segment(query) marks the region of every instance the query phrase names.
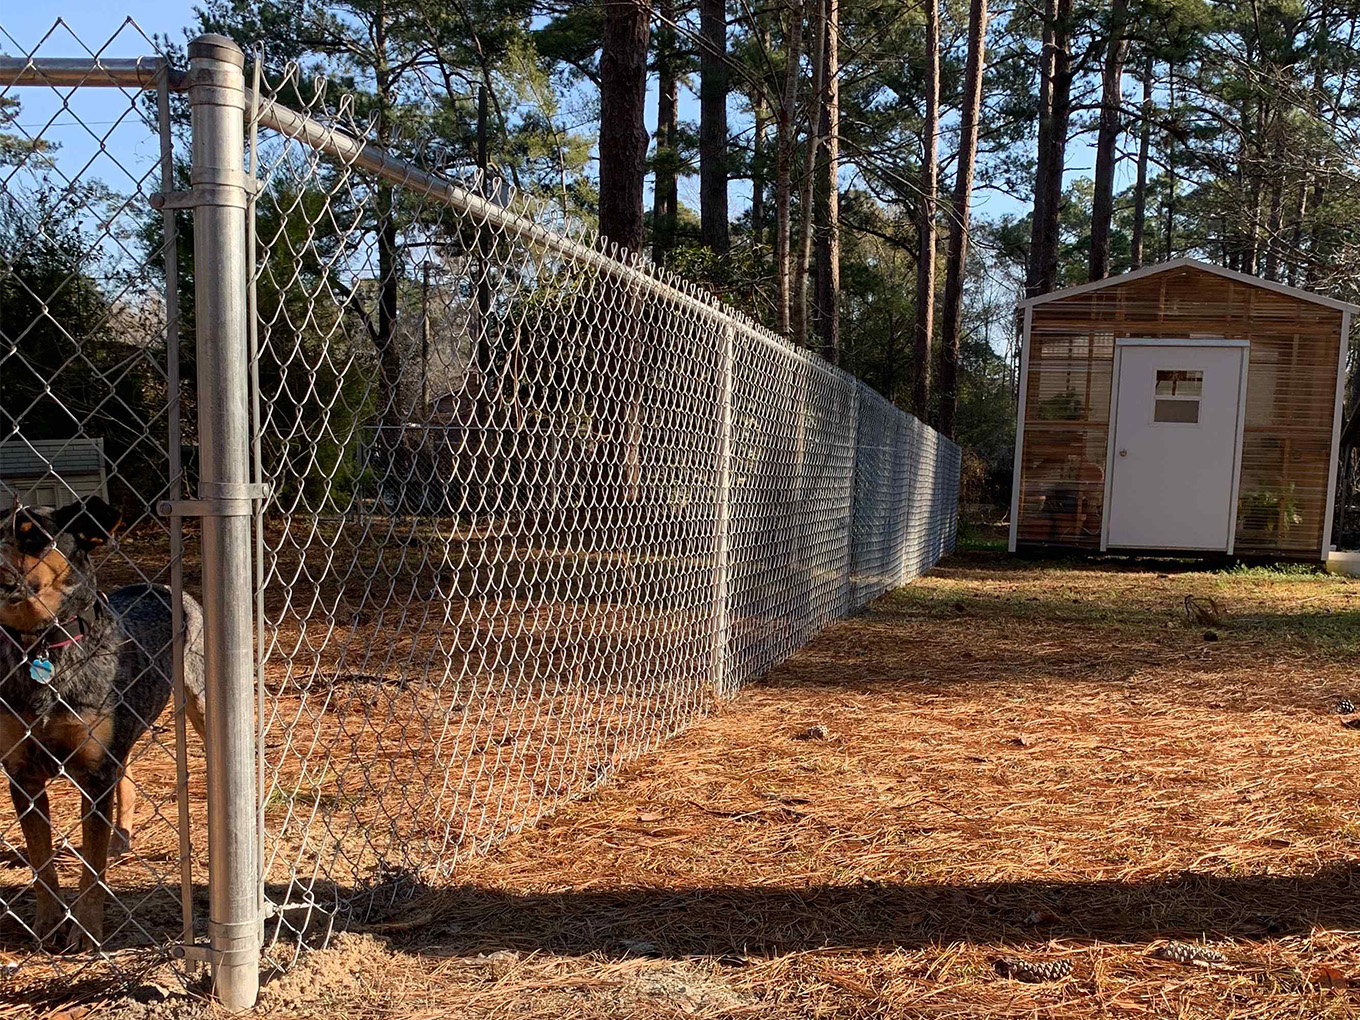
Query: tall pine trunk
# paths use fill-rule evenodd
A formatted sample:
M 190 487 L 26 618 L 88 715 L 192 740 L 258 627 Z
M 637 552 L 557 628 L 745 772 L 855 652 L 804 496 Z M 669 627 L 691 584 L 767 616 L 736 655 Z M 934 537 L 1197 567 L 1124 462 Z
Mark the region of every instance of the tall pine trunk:
M 915 373 L 911 404 L 913 413 L 924 422 L 930 420 L 930 385 L 933 366 L 932 346 L 934 327 L 936 230 L 936 212 L 938 183 L 939 85 L 939 0 L 925 0 L 925 118 L 922 137 L 923 147 L 921 170 L 921 206 L 918 224 L 918 253 L 916 287 L 916 316 L 913 331 L 913 350 Z
M 809 20 L 813 35 L 812 65 L 814 69 L 814 83 L 810 102 L 808 139 L 803 181 L 800 197 L 800 228 L 790 321 L 792 338 L 797 345 L 806 347 L 808 340 L 808 286 L 814 239 L 814 187 L 821 146 L 821 106 L 825 88 L 824 76 L 825 11 L 828 0 L 810 0 L 814 15 Z
M 1299 180 L 1296 199 L 1293 209 L 1288 272 L 1288 282 L 1292 287 L 1300 284 L 1300 267 L 1303 260 L 1302 249 L 1303 228 L 1308 209 L 1307 203 L 1309 190 L 1307 177 L 1303 176 Z
M 1261 196 L 1261 183 L 1258 165 L 1263 152 L 1261 145 L 1266 119 L 1265 103 L 1256 101 L 1254 115 L 1248 113 L 1244 120 L 1244 142 L 1246 169 L 1248 177 L 1245 193 L 1244 241 L 1242 247 L 1242 272 L 1252 275 L 1257 273 L 1259 246 Z
M 1283 242 L 1284 184 L 1284 169 L 1283 165 L 1284 151 L 1282 135 L 1283 127 L 1277 117 L 1274 127 L 1275 140 L 1271 150 L 1273 157 L 1270 172 L 1272 179 L 1267 226 L 1265 269 L 1265 279 L 1278 282 Z
M 719 254 L 726 253 L 730 248 L 727 156 L 728 136 L 726 104 L 729 78 L 726 50 L 726 17 L 725 0 L 700 0 L 700 187 L 701 237 L 704 244 Z
M 1172 126 L 1176 121 L 1176 64 L 1168 62 L 1168 127 L 1166 135 L 1166 168 L 1167 184 L 1166 207 L 1165 260 L 1169 261 L 1174 257 L 1176 204 L 1178 189 L 1175 160 L 1177 139 Z
M 1134 210 L 1131 237 L 1131 268 L 1136 269 L 1142 266 L 1144 258 L 1144 249 L 1148 171 L 1150 153 L 1153 101 L 1153 86 L 1154 62 L 1150 52 L 1145 58 L 1142 80 L 1143 84 L 1139 148 L 1134 195 Z
M 817 205 L 815 330 L 821 341 L 823 357 L 832 364 L 840 364 L 839 300 L 840 296 L 839 163 L 839 0 L 825 0 L 823 55 L 823 96 L 818 131 L 823 141 L 821 158 L 818 164 Z
M 659 86 L 653 214 L 653 262 L 662 266 L 668 252 L 674 248 L 678 200 L 677 175 L 678 161 L 677 71 L 676 66 L 675 0 L 660 0 L 660 22 L 657 32 L 657 51 L 656 64 Z
M 954 437 L 958 397 L 957 371 L 959 358 L 963 279 L 966 269 L 970 220 L 970 204 L 977 147 L 985 53 L 986 28 L 988 16 L 987 0 L 971 0 L 968 49 L 960 127 L 960 149 L 951 207 L 950 236 L 942 317 L 942 356 L 941 361 L 939 429 L 947 437 Z
M 766 225 L 765 200 L 766 181 L 764 164 L 768 121 L 765 102 L 762 96 L 755 99 L 752 171 L 752 190 L 751 227 L 752 239 L 755 244 L 763 244 Z
M 649 137 L 643 122 L 647 87 L 647 54 L 650 32 L 650 0 L 614 0 L 605 7 L 605 22 L 600 63 L 600 232 L 627 253 L 641 253 L 644 242 L 643 191 Z M 605 278 L 598 299 L 621 326 L 599 335 L 603 357 L 611 361 L 611 387 L 597 405 L 601 429 L 610 439 L 599 445 L 593 483 L 598 489 L 596 507 L 627 505 L 639 499 L 641 482 L 642 392 L 637 374 L 644 350 L 635 295 L 616 278 Z M 628 534 L 622 528 L 602 541 L 628 542 Z
M 644 245 L 643 192 L 649 136 L 644 123 L 647 82 L 647 51 L 649 38 L 650 0 L 617 0 L 607 5 L 599 70 L 600 88 L 600 185 L 599 218 L 601 235 L 629 252 L 640 252 Z
M 763 87 L 757 90 L 753 98 L 754 129 L 752 161 L 752 189 L 751 230 L 753 243 L 758 245 L 765 242 L 764 234 L 766 226 L 766 139 L 769 120 L 769 108 Z M 762 53 L 769 53 L 769 31 L 762 18 L 758 26 L 758 36 Z
M 1044 0 L 1039 76 L 1039 102 L 1035 176 L 1033 192 L 1030 245 L 1026 275 L 1026 292 L 1029 297 L 1039 293 L 1040 257 L 1047 221 L 1046 207 L 1048 191 L 1043 182 L 1049 172 L 1048 165 L 1052 157 L 1053 115 L 1056 33 L 1060 0 Z
M 789 0 L 788 24 L 786 34 L 786 72 L 776 124 L 775 236 L 776 285 L 776 318 L 779 334 L 789 336 L 792 274 L 791 220 L 792 172 L 795 144 L 795 118 L 797 106 L 802 36 L 802 17 L 800 0 Z
M 1110 235 L 1113 212 L 1114 178 L 1117 159 L 1116 147 L 1121 130 L 1122 80 L 1124 59 L 1127 43 L 1124 32 L 1127 13 L 1127 0 L 1115 0 L 1111 6 L 1108 48 L 1102 76 L 1102 101 L 1097 143 L 1088 274 L 1089 280 L 1099 280 L 1109 275 L 1110 253 Z
M 1047 142 L 1046 151 L 1040 151 L 1035 183 L 1037 230 L 1037 247 L 1033 254 L 1031 294 L 1044 294 L 1056 286 L 1059 262 L 1061 202 L 1073 74 L 1070 49 L 1071 35 L 1072 0 L 1057 0 L 1051 4 L 1053 20 L 1051 31 L 1046 33 L 1050 41 L 1051 63 L 1050 79 Z

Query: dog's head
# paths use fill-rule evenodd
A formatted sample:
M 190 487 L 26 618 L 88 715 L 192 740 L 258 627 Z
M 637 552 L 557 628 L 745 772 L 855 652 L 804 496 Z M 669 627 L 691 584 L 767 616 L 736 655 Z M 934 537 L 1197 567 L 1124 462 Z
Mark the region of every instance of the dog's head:
M 36 632 L 61 621 L 88 607 L 96 589 L 90 565 L 90 553 L 108 542 L 121 524 L 121 513 L 96 496 L 54 511 L 43 508 L 15 506 L 11 513 L 0 514 L 0 625 L 24 632 Z

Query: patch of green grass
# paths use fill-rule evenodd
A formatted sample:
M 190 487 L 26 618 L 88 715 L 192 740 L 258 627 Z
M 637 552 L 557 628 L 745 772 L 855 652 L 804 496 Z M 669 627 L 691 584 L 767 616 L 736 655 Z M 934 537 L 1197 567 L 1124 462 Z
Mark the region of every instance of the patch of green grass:
M 1220 576 L 1226 578 L 1249 579 L 1265 581 L 1297 581 L 1301 579 L 1315 579 L 1327 581 L 1341 580 L 1335 575 L 1326 573 L 1320 566 L 1309 563 L 1282 562 L 1284 563 L 1248 565 L 1242 562 L 1215 572 Z
M 305 787 L 300 787 L 296 790 L 286 790 L 280 785 L 273 788 L 266 799 L 265 806 L 266 812 L 297 806 L 308 808 L 316 808 L 327 814 L 348 805 L 358 803 L 358 798 L 340 791 L 339 777 L 328 769 Z
M 956 547 L 958 552 L 981 552 L 1004 553 L 1008 550 L 1008 533 L 1002 526 L 962 518 L 959 520 Z

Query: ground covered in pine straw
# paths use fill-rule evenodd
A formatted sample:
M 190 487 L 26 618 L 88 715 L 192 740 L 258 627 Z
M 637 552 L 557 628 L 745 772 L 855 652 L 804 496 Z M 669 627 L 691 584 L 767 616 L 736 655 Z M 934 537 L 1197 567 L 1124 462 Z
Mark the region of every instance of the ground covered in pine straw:
M 465 860 L 453 886 L 429 890 L 365 931 L 346 934 L 264 988 L 263 1015 L 315 1017 L 952 1017 L 1280 1017 L 1360 1015 L 1360 731 L 1337 706 L 1360 695 L 1360 582 L 1289 570 L 1191 571 L 1173 564 L 1016 562 L 971 552 L 836 626 L 718 713 L 631 767 L 592 797 L 572 804 L 482 858 Z M 87 1015 L 180 1018 L 202 1010 L 192 1001 L 133 991 L 134 998 L 99 1005 Z M 1057 964 L 1058 980 L 1029 983 L 998 973 L 1002 959 Z M 1185 596 L 1194 595 L 1218 623 L 1187 622 Z M 1186 964 L 1171 959 L 1181 943 L 1212 951 Z

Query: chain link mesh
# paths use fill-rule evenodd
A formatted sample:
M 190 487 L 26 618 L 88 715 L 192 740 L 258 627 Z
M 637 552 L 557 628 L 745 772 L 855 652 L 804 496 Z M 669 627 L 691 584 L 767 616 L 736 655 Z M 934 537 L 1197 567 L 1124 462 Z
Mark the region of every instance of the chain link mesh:
M 251 332 L 257 472 L 271 491 L 257 518 L 261 841 L 273 960 L 452 872 L 457 862 L 595 786 L 807 642 L 823 625 L 931 566 L 954 542 L 959 449 L 842 372 L 784 342 L 681 280 L 605 250 L 553 199 L 518 195 L 492 175 L 463 180 L 446 152 L 361 116 L 351 98 L 290 68 L 258 91 Z M 177 336 L 192 353 L 192 300 L 176 315 L 175 279 L 193 280 L 191 215 L 152 213 L 151 194 L 189 182 L 186 145 L 174 163 L 169 98 L 143 88 L 0 85 L 0 301 L 0 486 L 25 505 L 64 505 L 98 494 L 121 509 L 127 527 L 83 568 L 107 592 L 135 582 L 198 589 L 197 526 L 158 516 L 157 503 L 192 491 L 194 380 L 178 383 Z M 138 793 L 133 844 L 101 877 L 108 899 L 99 951 L 60 956 L 36 940 L 33 894 L 56 873 L 65 889 L 68 927 L 80 932 L 81 821 L 95 811 L 59 776 L 41 813 L 53 822 L 56 870 L 39 876 L 15 814 L 0 815 L 0 981 L 6 994 L 49 979 L 124 983 L 192 931 L 192 903 L 208 876 L 192 845 L 207 828 L 202 743 L 183 741 L 187 782 L 177 779 L 174 709 L 157 715 L 128 758 L 127 781 Z M 37 47 L 3 46 L 35 60 L 75 53 L 95 60 L 126 37 L 89 50 L 60 25 Z M 6 761 L 36 730 L 17 695 L 4 686 L 0 715 Z M 163 675 L 168 651 L 141 649 Z
M 955 543 L 959 449 L 843 372 L 788 344 L 678 279 L 637 262 L 611 259 L 549 201 L 517 195 L 491 176 L 465 181 L 427 145 L 357 116 L 351 103 L 290 69 L 263 89 L 260 133 L 256 287 L 262 478 L 274 491 L 263 514 L 262 729 L 266 895 L 280 907 L 270 933 L 277 959 L 306 934 L 383 910 L 394 898 L 450 873 L 462 853 L 475 852 L 595 785 L 807 642 L 823 625 L 928 568 Z M 378 139 L 365 160 L 351 139 Z
M 44 985 L 64 994 L 128 981 L 150 963 L 166 961 L 187 917 L 180 886 L 182 862 L 199 883 L 207 878 L 180 837 L 180 807 L 203 825 L 202 744 L 189 747 L 189 797 L 178 796 L 174 709 L 159 709 L 171 683 L 173 585 L 179 528 L 157 513 L 158 502 L 178 496 L 181 441 L 178 430 L 179 392 L 172 289 L 166 288 L 167 247 L 176 244 L 149 198 L 164 189 L 170 124 L 159 115 L 153 58 L 143 87 L 112 87 L 97 69 L 104 58 L 154 51 L 153 43 L 130 20 L 104 42 L 89 47 L 60 21 L 35 45 L 22 45 L 0 29 L 0 50 L 41 67 L 51 58 L 81 58 L 100 88 L 44 79 L 22 88 L 0 74 L 0 550 L 0 753 L 12 795 L 0 812 L 0 998 L 37 999 Z M 96 544 L 85 560 L 81 516 L 61 525 L 56 543 L 23 557 L 16 537 L 33 507 L 57 508 L 42 529 L 71 507 L 96 497 L 112 505 L 123 518 L 115 540 Z M 121 768 L 104 766 L 117 757 L 126 732 L 142 733 Z M 110 825 L 114 848 L 106 870 L 92 871 Z M 42 656 L 52 663 L 52 680 L 42 685 L 32 671 Z M 55 918 L 42 918 L 40 900 L 59 896 Z M 43 867 L 43 844 L 50 829 L 52 866 Z M 196 563 L 196 540 L 190 535 L 188 558 Z M 122 836 L 132 845 L 117 856 Z M 187 625 L 198 627 L 194 606 Z

